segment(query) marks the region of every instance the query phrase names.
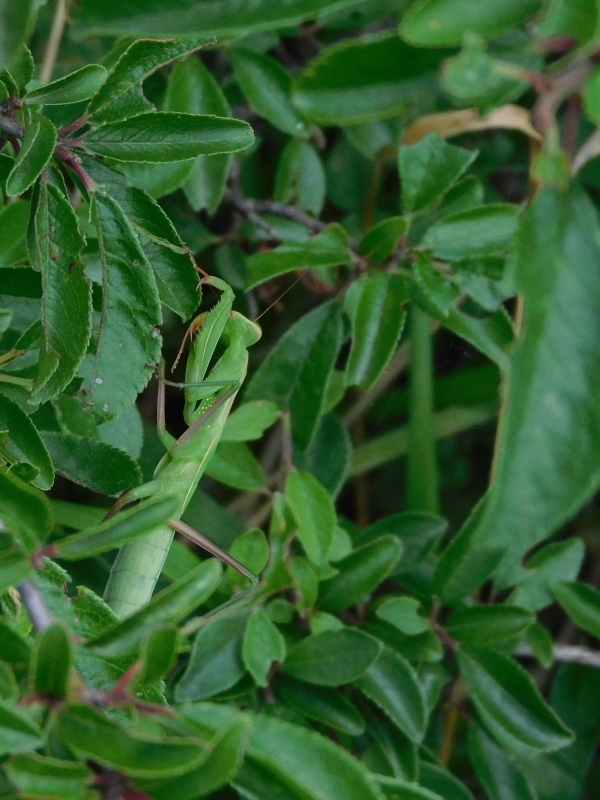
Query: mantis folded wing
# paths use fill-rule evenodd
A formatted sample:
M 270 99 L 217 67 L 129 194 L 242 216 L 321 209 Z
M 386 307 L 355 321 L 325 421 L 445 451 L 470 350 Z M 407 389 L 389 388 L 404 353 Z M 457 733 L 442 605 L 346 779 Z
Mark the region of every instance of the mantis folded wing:
M 157 467 L 152 481 L 134 489 L 120 499 L 111 513 L 130 502 L 160 495 L 173 495 L 179 499 L 178 519 L 171 520 L 169 524 L 151 532 L 140 540 L 121 548 L 112 568 L 104 598 L 118 616 L 125 616 L 149 602 L 169 549 L 174 531 L 178 530 L 253 580 L 254 576 L 211 542 L 180 520 L 218 443 L 234 399 L 246 375 L 248 359 L 247 348 L 259 340 L 261 333 L 259 326 L 232 310 L 233 292 L 226 283 L 212 276 L 203 281 L 222 291 L 221 299 L 210 312 L 201 315 L 191 324 L 198 332 L 193 342 L 186 369 L 184 418 L 189 429 L 177 440 L 166 431 L 164 425 L 164 381 L 159 388 L 158 418 L 158 433 L 167 450 Z M 219 340 L 226 345 L 225 352 L 208 374 L 209 365 Z

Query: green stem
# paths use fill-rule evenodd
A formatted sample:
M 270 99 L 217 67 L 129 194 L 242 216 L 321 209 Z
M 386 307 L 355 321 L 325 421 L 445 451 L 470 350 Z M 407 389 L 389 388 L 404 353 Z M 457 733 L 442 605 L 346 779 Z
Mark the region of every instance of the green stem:
M 433 395 L 433 346 L 429 316 L 414 304 L 411 310 L 411 350 L 409 396 L 409 447 L 407 477 L 407 509 L 437 513 L 439 506 L 437 468 L 436 464 Z
M 4 373 L 0 373 L 0 382 L 4 382 L 10 384 L 20 386 L 28 390 L 31 390 L 33 386 L 33 379 L 27 379 L 21 378 L 14 376 L 8 375 Z

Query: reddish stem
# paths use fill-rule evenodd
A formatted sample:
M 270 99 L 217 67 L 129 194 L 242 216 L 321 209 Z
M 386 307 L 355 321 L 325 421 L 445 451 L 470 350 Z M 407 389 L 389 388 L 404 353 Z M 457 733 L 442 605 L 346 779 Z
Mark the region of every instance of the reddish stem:
M 57 146 L 54 152 L 55 159 L 56 158 L 64 163 L 69 167 L 77 174 L 86 190 L 90 194 L 94 189 L 94 185 L 92 180 L 82 167 L 81 160 L 76 154 L 70 152 L 61 146 Z
M 82 116 L 63 128 L 59 132 L 59 138 L 63 139 L 86 124 L 89 118 L 87 114 L 85 114 Z

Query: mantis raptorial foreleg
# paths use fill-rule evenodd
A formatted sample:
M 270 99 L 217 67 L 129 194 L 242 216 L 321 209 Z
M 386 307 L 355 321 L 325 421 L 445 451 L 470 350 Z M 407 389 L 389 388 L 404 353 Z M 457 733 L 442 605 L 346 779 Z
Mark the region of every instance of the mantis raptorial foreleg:
M 158 431 L 167 451 L 157 467 L 152 481 L 131 491 L 118 501 L 114 513 L 129 502 L 163 494 L 175 495 L 180 501 L 178 519 L 121 549 L 114 563 L 105 594 L 106 601 L 119 616 L 131 613 L 149 601 L 165 560 L 175 528 L 252 580 L 252 573 L 207 539 L 184 523 L 180 519 L 218 443 L 235 396 L 245 377 L 247 366 L 247 348 L 260 339 L 260 328 L 232 309 L 233 292 L 227 284 L 214 277 L 204 281 L 222 291 L 221 299 L 211 311 L 202 315 L 187 363 L 185 384 L 180 384 L 185 390 L 184 418 L 189 427 L 177 441 L 167 432 L 164 422 L 164 375 L 160 375 L 158 404 Z M 213 368 L 207 372 L 216 347 L 221 340 L 226 344 L 226 350 Z

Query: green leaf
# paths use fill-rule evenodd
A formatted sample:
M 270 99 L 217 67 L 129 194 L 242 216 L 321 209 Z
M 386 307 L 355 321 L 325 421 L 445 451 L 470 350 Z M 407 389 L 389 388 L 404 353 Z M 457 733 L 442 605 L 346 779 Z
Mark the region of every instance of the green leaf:
M 22 200 L 17 200 L 0 209 L 0 268 L 10 267 L 20 262 L 25 261 L 27 257 L 26 236 L 30 212 L 30 205 L 28 201 Z
M 537 795 L 521 771 L 517 762 L 485 734 L 484 730 L 472 724 L 469 729 L 468 744 L 469 754 L 479 780 L 491 800 L 537 800 Z
M 172 495 L 149 500 L 134 508 L 121 512 L 115 518 L 108 520 L 100 525 L 66 537 L 54 543 L 53 548 L 56 557 L 67 560 L 78 560 L 91 557 L 126 544 L 162 525 L 177 515 L 180 504 L 178 499 Z
M 24 43 L 30 31 L 30 23 L 34 6 L 33 0 L 1 0 L 0 5 L 0 71 L 4 71 L 11 63 L 17 54 L 20 46 Z
M 361 709 L 366 719 L 369 736 L 373 739 L 373 744 L 363 755 L 363 760 L 372 771 L 394 776 L 399 779 L 410 781 L 416 780 L 420 772 L 420 767 L 417 748 L 413 742 L 393 724 L 391 720 L 377 707 L 363 701 L 361 705 Z
M 510 598 L 510 602 L 517 606 L 536 612 L 549 605 L 554 601 L 552 590 L 559 581 L 571 581 L 576 579 L 583 563 L 585 552 L 583 541 L 579 538 L 574 537 L 564 541 L 552 543 L 542 548 L 531 557 L 527 562 L 518 584 Z
M 393 535 L 401 540 L 404 548 L 401 560 L 394 570 L 394 574 L 401 574 L 413 571 L 430 553 L 435 543 L 446 531 L 448 524 L 446 520 L 436 515 L 423 512 L 401 512 L 384 517 L 377 522 L 360 531 L 354 539 L 356 545 L 361 545 L 387 535 Z
M 229 105 L 218 82 L 204 64 L 196 56 L 191 56 L 181 63 L 176 65 L 171 74 L 167 90 L 165 110 L 198 114 L 207 114 L 223 117 L 231 116 Z M 190 173 L 182 187 L 194 211 L 207 209 L 210 214 L 214 213 L 222 200 L 231 163 L 231 155 L 198 156 Z
M 351 39 L 324 49 L 295 80 L 292 96 L 294 105 L 310 119 L 319 124 L 334 125 L 353 125 L 413 113 L 423 102 L 423 93 L 433 86 L 432 77 L 440 59 L 437 53 L 413 48 L 401 41 L 394 31 L 364 39 Z
M 401 655 L 388 647 L 384 647 L 376 661 L 355 684 L 357 688 L 378 706 L 411 741 L 419 743 L 425 734 L 427 722 L 427 712 L 424 692 L 412 667 Z
M 35 482 L 40 488 L 49 489 L 54 481 L 54 471 L 52 462 L 46 446 L 30 417 L 23 411 L 19 404 L 0 392 L 0 431 L 8 431 L 8 440 L 2 450 L 3 457 L 10 463 L 18 463 L 24 461 L 39 469 L 39 475 Z
M 450 636 L 468 647 L 482 647 L 491 648 L 500 643 L 521 638 L 525 632 L 535 621 L 534 615 L 524 609 L 515 606 L 501 605 L 495 605 L 484 606 L 480 605 L 458 609 L 452 612 L 446 623 L 446 630 Z
M 42 437 L 57 472 L 75 483 L 104 494 L 115 495 L 141 483 L 141 474 L 138 464 L 123 451 L 96 439 L 90 439 L 68 433 L 60 433 L 52 431 L 44 431 Z
M 28 235 L 31 261 L 42 274 L 42 311 L 43 343 L 38 371 L 34 384 L 34 400 L 42 403 L 60 393 L 71 381 L 86 353 L 91 333 L 91 287 L 79 255 L 85 243 L 73 208 L 65 196 L 51 184 L 43 181 L 35 197 L 33 214 Z
M 245 395 L 246 400 L 263 399 L 272 401 L 283 410 L 291 409 L 292 423 L 292 432 L 295 443 L 302 449 L 308 448 L 314 436 L 327 398 L 327 385 L 334 368 L 342 337 L 341 307 L 335 302 L 327 302 L 305 315 L 282 336 L 251 379 Z
M 595 30 L 598 18 L 598 8 L 593 0 L 584 0 L 576 5 L 564 0 L 550 0 L 543 19 L 537 28 L 539 35 L 545 38 L 551 38 L 559 36 L 573 36 L 582 44 L 590 38 Z
M 150 11 L 144 0 L 137 0 L 125 7 L 114 0 L 99 7 L 91 0 L 84 0 L 75 32 L 79 37 L 102 34 L 117 35 L 156 35 L 156 31 L 163 31 L 171 34 L 188 36 L 198 33 L 206 36 L 208 31 L 213 37 L 238 37 L 249 33 L 293 26 L 307 20 L 313 20 L 318 14 L 354 5 L 357 0 L 278 0 L 265 7 L 261 0 L 249 0 L 241 6 L 233 0 L 213 0 L 206 5 L 200 4 L 192 7 L 183 4 L 167 9 L 157 6 L 155 11 Z
M 412 213 L 420 211 L 440 200 L 457 181 L 475 159 L 477 153 L 447 143 L 439 133 L 430 133 L 414 146 L 400 147 L 399 158 L 399 167 L 402 184 L 402 200 L 405 211 Z
M 292 579 L 293 586 L 297 593 L 296 600 L 297 607 L 301 610 L 305 610 L 312 609 L 316 602 L 318 594 L 319 577 L 315 568 L 310 561 L 302 556 L 292 556 L 289 560 L 287 567 Z
M 93 219 L 97 229 L 103 275 L 103 306 L 100 332 L 91 384 L 95 415 L 102 421 L 117 416 L 134 401 L 137 395 L 145 386 L 152 373 L 151 365 L 159 363 L 161 342 L 157 327 L 161 322 L 160 302 L 150 266 L 121 208 L 112 198 L 96 194 L 92 204 Z
M 235 685 L 245 672 L 242 654 L 244 633 L 249 614 L 244 613 L 233 616 L 218 618 L 201 628 L 195 639 L 187 668 L 177 685 L 175 692 L 177 701 L 198 700 L 210 697 Z
M 136 460 L 140 458 L 143 446 L 144 436 L 143 422 L 138 408 L 134 405 L 125 410 L 120 416 L 97 427 L 97 434 L 104 443 L 120 449 Z
M 87 110 L 93 122 L 113 122 L 149 111 L 154 107 L 145 97 L 142 90 L 142 82 L 163 65 L 201 47 L 208 40 L 167 40 L 143 39 L 134 42 L 124 51 L 112 69 L 106 81 L 90 102 Z
M 204 757 L 200 740 L 189 737 L 157 737 L 141 734 L 112 722 L 102 712 L 85 705 L 72 704 L 60 711 L 57 722 L 58 733 L 67 746 L 82 759 L 89 759 L 125 772 L 134 777 L 165 777 L 184 773 L 195 767 Z
M 482 4 L 475 4 L 468 0 L 419 0 L 403 18 L 400 29 L 402 37 L 416 46 L 432 47 L 460 44 L 466 30 L 473 31 L 486 37 L 491 38 L 521 24 L 529 17 L 537 12 L 541 6 L 539 0 L 490 0 Z
M 283 636 L 264 610 L 258 609 L 252 613 L 248 620 L 243 640 L 242 655 L 245 667 L 252 676 L 258 686 L 264 687 L 268 685 L 268 674 L 272 664 L 276 662 L 283 663 L 286 655 L 286 646 Z
M 88 640 L 88 645 L 94 653 L 110 657 L 130 652 L 138 646 L 148 626 L 179 622 L 211 596 L 220 582 L 222 571 L 220 563 L 213 559 L 201 563 L 182 578 L 156 594 L 146 606 L 118 622 L 95 638 Z
M 336 522 L 335 510 L 331 497 L 316 479 L 308 473 L 303 471 L 295 471 L 289 475 L 286 486 L 286 500 L 291 508 L 298 526 L 296 533 L 307 555 L 313 563 L 319 565 L 325 560 L 333 537 L 333 533 Z
M 234 48 L 229 51 L 228 56 L 239 84 L 245 96 L 257 112 L 280 130 L 293 136 L 309 136 L 309 129 L 305 122 L 293 105 L 290 98 L 292 83 L 292 78 L 282 64 L 270 56 L 241 48 Z
M 406 234 L 408 227 L 407 221 L 404 217 L 396 216 L 391 216 L 375 225 L 361 238 L 359 246 L 360 252 L 374 264 L 380 264 L 390 257 L 397 247 L 399 239 Z
M 586 116 L 597 124 L 600 119 L 600 71 L 597 67 L 586 82 L 583 95 L 584 105 Z
M 498 203 L 481 206 L 444 217 L 429 228 L 422 241 L 422 246 L 431 249 L 435 257 L 448 260 L 493 255 L 507 250 L 518 227 L 518 206 Z
M 52 698 L 64 699 L 68 693 L 74 656 L 74 645 L 71 637 L 71 633 L 66 623 L 62 621 L 56 621 L 43 631 L 36 644 L 33 651 L 31 672 L 34 690 L 38 694 Z
M 290 650 L 284 666 L 285 673 L 308 683 L 324 686 L 338 686 L 354 682 L 363 675 L 378 657 L 381 651 L 381 645 L 372 637 L 357 629 L 345 628 L 338 631 L 327 631 L 304 638 Z
M 177 657 L 178 633 L 176 626 L 169 624 L 164 624 L 152 628 L 146 633 L 141 643 L 140 654 L 141 668 L 134 680 L 136 688 L 153 684 L 161 680 L 170 672 L 174 665 Z
M 416 783 L 404 781 L 394 778 L 378 775 L 377 780 L 381 788 L 387 797 L 391 800 L 450 800 L 420 786 Z
M 246 259 L 246 264 L 250 272 L 250 277 L 246 288 L 249 290 L 264 282 L 280 275 L 295 271 L 328 267 L 334 267 L 351 263 L 348 234 L 339 225 L 333 224 L 323 231 L 306 242 L 293 242 L 285 243 L 268 252 L 255 254 Z
M 156 800 L 193 800 L 210 795 L 217 789 L 234 779 L 242 763 L 248 740 L 251 724 L 247 716 L 240 715 L 219 731 L 207 744 L 203 749 L 203 759 L 199 765 L 182 776 L 166 781 L 139 781 L 139 786 L 146 792 L 151 792 L 151 797 Z
M 55 126 L 47 117 L 34 113 L 31 123 L 26 129 L 23 141 L 7 180 L 6 190 L 9 195 L 20 195 L 30 188 L 47 165 L 53 153 L 57 140 L 57 132 Z
M 257 575 L 261 573 L 268 563 L 270 550 L 268 541 L 263 531 L 259 529 L 252 529 L 246 531 L 237 537 L 230 549 L 230 554 L 237 560 Z M 239 581 L 244 581 L 244 578 L 230 568 L 230 577 L 235 580 L 239 577 Z
M 294 446 L 293 461 L 297 468 L 311 473 L 335 499 L 348 477 L 352 454 L 352 445 L 347 428 L 336 413 L 328 413 L 320 418 L 313 440 L 308 450 L 304 451 Z
M 88 767 L 83 763 L 44 756 L 33 753 L 28 753 L 13 757 L 2 766 L 12 782 L 22 795 L 39 798 L 50 797 L 59 797 L 63 800 L 83 800 L 89 791 L 88 787 L 95 776 Z
M 365 731 L 365 721 L 348 697 L 333 689 L 308 684 L 302 681 L 297 681 L 291 678 L 285 678 L 280 684 L 279 688 L 284 702 L 297 712 L 319 723 L 352 736 L 357 736 Z
M 0 593 L 3 593 L 12 587 L 17 586 L 24 580 L 30 576 L 34 571 L 29 559 L 18 550 L 10 549 L 0 550 Z
M 198 115 L 170 112 L 153 112 L 114 122 L 110 122 L 94 129 L 85 136 L 85 147 L 92 152 L 123 162 L 167 163 L 188 160 L 200 155 L 238 152 L 250 146 L 254 139 L 251 126 L 243 121 L 206 115 Z
M 291 139 L 284 147 L 279 161 L 275 178 L 274 197 L 276 201 L 297 206 L 301 209 L 318 216 L 321 212 L 326 194 L 326 178 L 324 168 L 320 157 L 314 147 L 309 143 L 300 139 Z
M 520 758 L 530 758 L 565 747 L 573 741 L 573 734 L 562 722 L 556 713 L 547 705 L 527 671 L 507 656 L 489 651 L 481 650 L 464 651 L 459 649 L 457 656 L 460 672 L 470 697 L 482 721 L 502 747 Z
M 206 468 L 206 474 L 225 485 L 245 491 L 261 491 L 266 484 L 266 477 L 259 463 L 248 446 L 243 442 L 230 442 L 226 441 L 219 443 Z
M 542 190 L 525 216 L 519 232 L 517 254 L 518 289 L 524 293 L 525 315 L 523 329 L 512 355 L 505 396 L 506 410 L 497 445 L 495 478 L 486 511 L 477 535 L 486 545 L 509 548 L 511 562 L 565 523 L 596 490 L 599 482 L 600 422 L 597 408 L 589 399 L 600 392 L 600 376 L 596 369 L 596 352 L 600 337 L 600 310 L 597 291 L 600 228 L 594 207 L 583 192 L 575 186 L 565 196 L 548 187 Z M 516 541 L 509 531 L 519 530 Z
M 0 621 L 0 643 L 2 654 L 2 660 L 12 665 L 25 666 L 29 664 L 31 652 L 31 644 L 6 621 Z
M 273 425 L 279 416 L 279 409 L 273 402 L 258 400 L 245 403 L 239 407 L 227 418 L 221 438 L 221 442 L 226 441 L 235 442 L 256 440 L 261 438 L 265 430 Z
M 350 607 L 364 598 L 380 585 L 388 575 L 392 573 L 402 554 L 402 544 L 395 536 L 384 536 L 357 549 L 336 564 L 338 574 L 322 583 L 318 602 L 326 611 L 337 612 Z
M 420 602 L 415 598 L 407 596 L 401 597 L 390 597 L 377 607 L 376 613 L 379 618 L 388 622 L 403 633 L 409 636 L 418 635 L 430 629 L 430 624 L 429 620 L 419 614 L 418 610 L 420 606 Z
M 34 750 L 43 745 L 43 731 L 26 716 L 0 699 L 0 754 L 19 753 Z
M 427 789 L 438 794 L 446 800 L 474 800 L 474 796 L 460 780 L 447 770 L 441 767 L 428 762 L 422 761 L 420 765 L 419 781 L 422 786 Z
M 408 298 L 408 291 L 403 276 L 381 272 L 376 272 L 365 276 L 353 283 L 345 298 L 345 308 L 352 321 L 352 346 L 348 359 L 345 378 L 347 386 L 357 385 L 366 390 L 372 387 L 387 366 L 396 348 L 403 329 L 406 315 L 401 306 Z
M 33 103 L 40 103 L 44 105 L 60 105 L 80 102 L 89 98 L 97 92 L 106 79 L 107 73 L 106 69 L 98 64 L 89 64 L 63 77 L 33 89 L 26 94 L 25 101 Z
M 127 185 L 125 177 L 98 160 L 90 157 L 83 157 L 83 165 L 98 187 L 102 188 L 120 206 L 131 225 L 143 235 L 144 242 L 143 247 L 146 257 L 152 266 L 161 301 L 186 320 L 195 312 L 199 301 L 199 294 L 197 289 L 198 277 L 191 258 L 184 244 L 171 221 L 159 204 L 144 191 Z
M 49 501 L 44 494 L 9 472 L 0 469 L 0 516 L 7 528 L 19 535 L 25 549 L 29 552 L 35 550 L 39 542 L 45 540 L 53 525 L 52 515 Z
M 587 584 L 575 581 L 571 582 L 563 581 L 553 585 L 552 592 L 556 600 L 575 623 L 579 627 L 596 637 L 600 639 L 600 592 L 595 588 Z

